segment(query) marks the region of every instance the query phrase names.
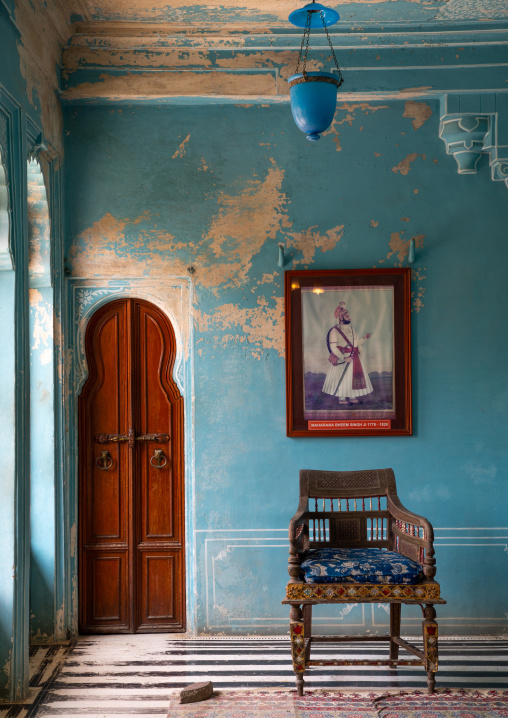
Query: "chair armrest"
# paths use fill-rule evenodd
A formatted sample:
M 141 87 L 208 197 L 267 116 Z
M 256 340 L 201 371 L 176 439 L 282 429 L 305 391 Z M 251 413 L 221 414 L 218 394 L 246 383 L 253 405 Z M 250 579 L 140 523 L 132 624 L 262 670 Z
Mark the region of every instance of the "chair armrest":
M 300 500 L 300 504 L 296 513 L 290 521 L 289 528 L 289 549 L 288 572 L 291 578 L 289 583 L 296 583 L 300 582 L 300 568 L 301 562 L 300 553 L 304 551 L 308 546 L 308 520 L 307 499 L 305 498 Z
M 400 501 L 397 496 L 389 496 L 387 498 L 387 506 L 388 510 L 395 519 L 423 528 L 428 540 L 432 543 L 434 537 L 432 525 L 426 518 L 408 510 Z
M 387 499 L 387 507 L 396 524 L 392 527 L 395 542 L 398 552 L 422 564 L 424 574 L 427 579 L 433 579 L 436 573 L 433 542 L 434 538 L 433 527 L 427 519 L 410 511 L 403 506 L 397 496 L 389 495 Z

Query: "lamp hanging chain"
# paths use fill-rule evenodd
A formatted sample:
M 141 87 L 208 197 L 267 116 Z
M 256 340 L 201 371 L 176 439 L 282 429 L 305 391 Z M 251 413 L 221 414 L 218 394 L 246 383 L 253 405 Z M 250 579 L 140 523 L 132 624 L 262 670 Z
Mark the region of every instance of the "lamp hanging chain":
M 302 73 L 305 80 L 307 79 L 306 72 L 307 57 L 309 48 L 310 35 L 311 25 L 311 12 L 313 11 L 308 11 L 303 35 L 296 68 L 295 74 L 299 74 L 299 67 L 302 60 L 302 54 L 304 50 L 304 44 L 305 46 L 305 50 L 303 60 L 303 68 Z
M 330 38 L 325 20 L 324 14 L 325 13 L 321 12 L 321 17 L 326 35 L 330 48 L 336 68 L 338 72 L 339 80 L 338 86 L 342 85 L 343 81 L 343 77 L 340 69 L 338 63 L 334 49 Z

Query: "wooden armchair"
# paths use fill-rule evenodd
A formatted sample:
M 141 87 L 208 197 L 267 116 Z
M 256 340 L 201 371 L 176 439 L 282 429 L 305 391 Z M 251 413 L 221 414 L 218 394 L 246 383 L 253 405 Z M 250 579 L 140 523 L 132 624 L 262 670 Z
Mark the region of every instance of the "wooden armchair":
M 394 472 L 390 469 L 345 472 L 306 470 L 300 471 L 300 499 L 297 514 L 290 520 L 289 533 L 290 550 L 288 569 L 290 577 L 283 603 L 290 605 L 290 628 L 292 656 L 298 694 L 303 695 L 303 674 L 309 666 L 323 665 L 322 661 L 311 661 L 311 647 L 312 643 L 368 640 L 389 642 L 389 657 L 380 663 L 394 668 L 398 665 L 423 665 L 427 673 L 428 692 L 433 694 L 438 663 L 438 632 L 435 605 L 447 603 L 440 596 L 440 588 L 434 577 L 436 572 L 433 545 L 433 529 L 428 520 L 405 509 L 397 496 Z M 312 605 L 336 603 L 390 603 L 390 634 L 386 636 L 312 636 Z M 400 638 L 401 607 L 403 603 L 420 605 L 423 615 L 423 651 Z M 379 665 L 380 661 L 328 660 L 325 665 Z M 416 656 L 418 660 L 398 660 L 400 646 Z

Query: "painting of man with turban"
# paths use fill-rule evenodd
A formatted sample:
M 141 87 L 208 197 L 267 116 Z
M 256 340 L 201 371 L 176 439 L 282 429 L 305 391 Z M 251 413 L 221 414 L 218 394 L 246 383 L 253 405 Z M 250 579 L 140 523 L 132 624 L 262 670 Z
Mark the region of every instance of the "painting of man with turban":
M 360 398 L 373 393 L 373 387 L 369 377 L 365 353 L 363 349 L 364 343 L 371 337 L 371 333 L 366 333 L 360 338 L 354 329 L 345 302 L 341 301 L 335 311 L 336 324 L 329 331 L 327 337 L 328 359 L 330 363 L 322 391 L 339 399 L 339 403 L 351 405 L 364 402 Z
M 394 306 L 393 286 L 361 286 L 301 287 L 304 388 L 304 420 L 332 420 L 349 418 L 380 419 L 391 419 L 395 417 L 394 394 L 394 332 L 393 328 Z

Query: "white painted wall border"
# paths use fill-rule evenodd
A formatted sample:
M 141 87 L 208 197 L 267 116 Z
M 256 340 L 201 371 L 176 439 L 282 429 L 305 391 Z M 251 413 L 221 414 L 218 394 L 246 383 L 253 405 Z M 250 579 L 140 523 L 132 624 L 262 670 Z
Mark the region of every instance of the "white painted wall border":
M 203 550 L 206 615 L 206 629 L 210 631 L 222 631 L 226 629 L 281 628 L 285 631 L 289 624 L 289 613 L 287 619 L 282 618 L 254 617 L 249 618 L 229 616 L 229 624 L 213 620 L 216 615 L 220 590 L 217 586 L 215 566 L 216 560 L 223 559 L 230 549 L 276 548 L 285 549 L 284 556 L 281 560 L 281 575 L 285 576 L 287 553 L 289 549 L 289 543 L 287 539 L 287 528 L 264 529 L 258 528 L 248 529 L 196 529 L 196 545 L 202 544 Z M 434 545 L 436 548 L 449 546 L 467 549 L 471 547 L 487 547 L 501 550 L 508 553 L 508 527 L 440 527 L 434 529 L 435 533 Z M 348 623 L 348 627 L 366 627 L 366 617 L 365 604 L 346 604 L 342 610 L 337 604 L 334 616 L 313 617 L 313 623 L 322 627 L 328 626 L 336 627 L 342 624 L 344 617 L 355 608 L 355 614 L 361 609 L 361 616 L 356 623 Z M 438 615 L 439 625 L 457 628 L 465 627 L 471 624 L 472 618 L 465 616 L 447 616 L 441 620 Z M 498 628 L 507 622 L 507 617 L 484 616 L 473 618 L 482 628 Z M 402 625 L 413 629 L 421 623 L 421 617 L 406 617 L 403 612 Z M 371 626 L 376 628 L 389 626 L 389 623 L 376 621 L 375 606 L 371 604 Z M 384 604 L 379 603 L 376 607 L 383 608 Z M 284 594 L 281 590 L 281 601 Z

